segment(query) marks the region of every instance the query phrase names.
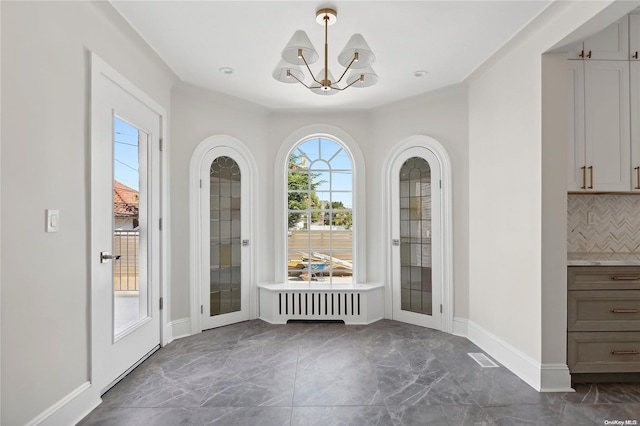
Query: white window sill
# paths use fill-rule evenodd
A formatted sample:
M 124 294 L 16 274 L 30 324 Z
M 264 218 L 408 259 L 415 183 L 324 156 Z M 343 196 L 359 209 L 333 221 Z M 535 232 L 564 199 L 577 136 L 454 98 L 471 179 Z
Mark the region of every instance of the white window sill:
M 327 283 L 306 283 L 292 282 L 290 283 L 264 283 L 258 284 L 258 288 L 264 289 L 270 291 L 317 291 L 315 290 L 326 291 L 328 290 L 337 292 L 342 291 L 350 292 L 355 291 L 368 291 L 383 287 L 383 283 Z

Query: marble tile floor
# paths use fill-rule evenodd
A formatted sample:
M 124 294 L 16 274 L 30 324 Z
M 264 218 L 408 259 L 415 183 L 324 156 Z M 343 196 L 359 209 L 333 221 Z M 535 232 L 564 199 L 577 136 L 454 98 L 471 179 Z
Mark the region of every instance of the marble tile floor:
M 257 319 L 211 330 L 174 341 L 154 354 L 103 396 L 103 403 L 81 421 L 80 425 L 148 426 L 203 425 L 290 426 L 371 425 L 622 425 L 633 425 L 640 421 L 640 385 L 624 384 L 578 385 L 574 393 L 538 393 L 504 367 L 483 368 L 466 354 L 482 351 L 467 339 L 416 326 L 384 319 L 368 326 L 348 326 L 332 323 L 299 323 L 273 326 Z

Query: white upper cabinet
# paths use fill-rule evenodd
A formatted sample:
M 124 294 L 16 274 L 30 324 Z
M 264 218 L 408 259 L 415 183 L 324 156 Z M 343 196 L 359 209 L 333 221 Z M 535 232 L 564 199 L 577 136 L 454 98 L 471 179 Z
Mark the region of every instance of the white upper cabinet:
M 640 60 L 640 14 L 629 14 L 629 60 L 634 61 Z
M 585 66 L 585 170 L 587 189 L 595 191 L 629 191 L 630 179 L 630 158 L 629 63 L 625 61 L 586 61 Z
M 598 33 L 580 43 L 568 53 L 568 59 L 617 60 L 624 61 L 629 60 L 630 56 L 629 43 L 629 17 L 625 16 Z
M 569 191 L 620 192 L 630 191 L 630 156 L 629 63 L 625 61 L 569 61 L 569 88 L 570 92 L 569 135 Z
M 585 167 L 585 147 L 584 124 L 584 61 L 568 61 L 568 86 L 569 92 L 568 135 L 568 191 L 582 191 L 586 185 L 583 181 L 586 177 L 583 172 L 583 167 Z

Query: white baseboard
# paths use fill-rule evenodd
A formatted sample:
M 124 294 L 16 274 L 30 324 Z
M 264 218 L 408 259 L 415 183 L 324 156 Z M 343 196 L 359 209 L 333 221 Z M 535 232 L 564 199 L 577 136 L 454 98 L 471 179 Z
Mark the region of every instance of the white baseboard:
M 185 318 L 172 321 L 168 324 L 169 332 L 169 336 L 171 337 L 167 343 L 169 343 L 175 339 L 177 339 L 191 335 L 191 323 L 190 318 Z
M 98 391 L 93 388 L 90 382 L 85 382 L 80 386 L 26 424 L 29 426 L 47 426 L 70 425 L 76 424 L 86 416 L 102 402 Z
M 566 364 L 541 364 L 500 338 L 474 322 L 463 318 L 454 318 L 453 325 L 453 334 L 467 338 L 504 366 L 515 374 L 539 392 L 572 392 L 570 374 Z
M 453 320 L 453 329 L 452 334 L 463 337 L 468 338 L 468 323 L 469 321 L 467 319 L 463 318 L 454 317 Z
M 574 392 L 575 390 L 571 388 L 571 379 L 570 372 L 566 364 L 541 364 L 541 385 L 540 392 Z
M 98 391 L 93 388 L 90 382 L 85 382 L 80 386 L 27 423 L 27 426 L 48 426 L 71 425 L 76 424 L 86 416 L 102 402 Z M 191 335 L 190 324 L 190 319 L 186 318 L 173 321 L 168 324 L 168 344 L 173 340 Z

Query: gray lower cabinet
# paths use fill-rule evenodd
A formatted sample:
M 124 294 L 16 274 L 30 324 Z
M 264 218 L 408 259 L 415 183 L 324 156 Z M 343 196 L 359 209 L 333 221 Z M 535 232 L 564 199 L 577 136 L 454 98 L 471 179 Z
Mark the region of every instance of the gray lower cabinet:
M 640 266 L 569 266 L 568 271 L 568 322 L 567 361 L 571 374 L 606 373 L 640 373 Z

